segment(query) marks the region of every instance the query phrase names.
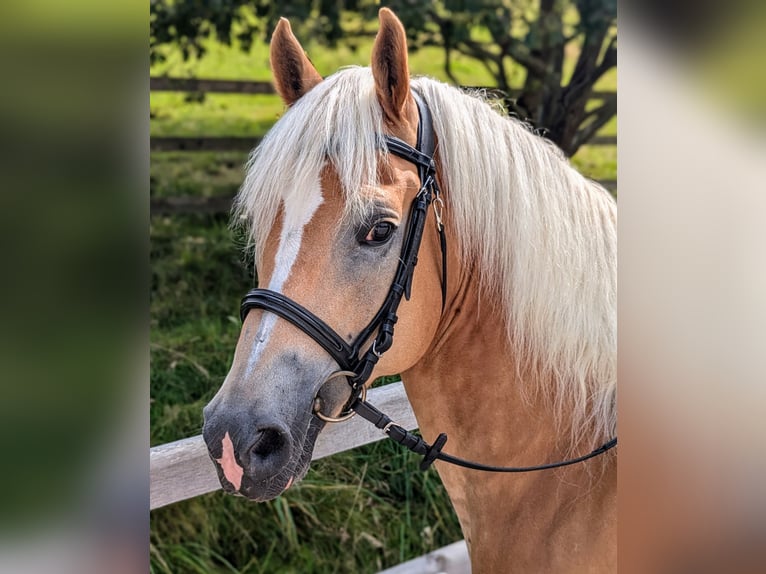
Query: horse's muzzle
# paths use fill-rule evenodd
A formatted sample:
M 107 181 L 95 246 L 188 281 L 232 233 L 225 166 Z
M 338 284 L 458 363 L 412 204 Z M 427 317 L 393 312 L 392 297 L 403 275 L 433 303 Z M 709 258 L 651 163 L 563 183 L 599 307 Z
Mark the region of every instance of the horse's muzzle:
M 205 422 L 202 433 L 210 455 L 214 462 L 223 486 L 225 490 L 246 494 L 243 490 L 252 490 L 252 485 L 279 482 L 278 476 L 288 474 L 294 447 L 289 428 L 286 424 L 273 418 L 260 417 L 256 418 L 244 412 L 232 413 L 222 413 L 222 408 L 212 409 L 210 405 L 205 410 Z M 288 481 L 290 477 L 285 477 L 284 482 Z

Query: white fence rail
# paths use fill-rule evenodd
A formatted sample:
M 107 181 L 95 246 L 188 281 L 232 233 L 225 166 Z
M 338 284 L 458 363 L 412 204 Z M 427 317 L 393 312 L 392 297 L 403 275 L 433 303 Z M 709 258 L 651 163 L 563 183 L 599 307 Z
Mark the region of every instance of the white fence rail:
M 150 508 L 153 509 L 220 489 L 220 484 L 201 435 L 154 447 L 150 451 Z M 385 435 L 368 422 L 357 416 L 344 423 L 327 426 L 318 437 L 313 454 L 314 460 L 383 439 Z M 418 428 L 401 381 L 370 390 L 367 399 L 407 429 Z
M 153 509 L 220 489 L 220 484 L 201 435 L 150 448 L 150 508 Z M 384 439 L 385 435 L 371 424 L 359 417 L 355 417 L 344 423 L 327 426 L 318 437 L 313 454 L 314 460 Z M 465 541 L 459 541 L 384 571 L 379 574 L 470 574 L 470 564 Z M 401 381 L 370 390 L 367 399 L 400 424 L 410 430 L 418 427 Z
M 378 574 L 471 574 L 470 560 L 465 540 L 461 540 L 431 552 L 423 556 L 416 558 L 380 572 Z

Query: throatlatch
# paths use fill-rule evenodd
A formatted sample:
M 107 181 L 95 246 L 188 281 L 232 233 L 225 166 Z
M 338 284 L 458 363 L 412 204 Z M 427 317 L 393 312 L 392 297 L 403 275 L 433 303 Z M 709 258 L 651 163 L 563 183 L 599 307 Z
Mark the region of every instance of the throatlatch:
M 425 472 L 436 459 L 474 470 L 514 473 L 543 470 L 565 466 L 584 461 L 604 453 L 617 445 L 616 437 L 586 455 L 562 461 L 526 467 L 496 467 L 465 460 L 442 452 L 448 437 L 442 432 L 432 445 L 400 425 L 366 401 L 365 385 L 379 359 L 392 346 L 398 308 L 402 297 L 410 298 L 413 275 L 427 217 L 429 205 L 433 204 L 442 255 L 442 312 L 446 305 L 447 275 L 446 236 L 442 218 L 443 203 L 436 179 L 436 169 L 434 159 L 435 145 L 430 111 L 427 105 L 417 93 L 413 92 L 419 114 L 416 148 L 393 136 L 381 136 L 389 152 L 417 166 L 421 186 L 412 205 L 407 229 L 394 279 L 384 302 L 378 312 L 350 345 L 329 326 L 310 311 L 281 293 L 264 289 L 252 289 L 241 301 L 240 316 L 243 322 L 251 309 L 262 309 L 273 313 L 293 324 L 319 344 L 337 363 L 341 369 L 329 377 L 346 376 L 351 389 L 351 396 L 339 417 L 332 418 L 315 411 L 316 416 L 327 422 L 338 422 L 352 416 L 354 412 L 384 431 L 389 438 L 424 457 L 419 468 Z M 363 353 L 362 346 L 374 336 L 371 343 Z

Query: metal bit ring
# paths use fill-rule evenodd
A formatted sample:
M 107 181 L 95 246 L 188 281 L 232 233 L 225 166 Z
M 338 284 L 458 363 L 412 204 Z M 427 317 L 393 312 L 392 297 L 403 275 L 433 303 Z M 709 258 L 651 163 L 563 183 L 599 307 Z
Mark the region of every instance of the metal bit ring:
M 328 423 L 337 423 L 346 421 L 356 415 L 356 412 L 350 409 L 348 411 L 342 412 L 336 417 L 326 415 L 321 412 L 321 400 L 318 395 L 314 400 L 314 404 L 313 413 L 321 420 Z M 331 380 L 340 376 L 355 377 L 356 373 L 349 371 L 336 371 L 326 378 L 322 386 Z M 366 399 L 367 391 L 366 387 L 362 386 L 361 392 L 359 398 L 363 401 Z

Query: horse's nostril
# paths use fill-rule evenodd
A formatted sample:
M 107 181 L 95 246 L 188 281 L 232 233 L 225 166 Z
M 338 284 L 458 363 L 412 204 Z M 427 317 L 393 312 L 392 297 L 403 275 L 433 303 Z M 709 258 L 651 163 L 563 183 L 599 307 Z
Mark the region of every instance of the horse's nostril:
M 280 452 L 286 446 L 286 434 L 278 428 L 268 427 L 267 428 L 259 429 L 257 438 L 251 449 L 252 456 L 263 459 L 268 457 L 274 453 Z

